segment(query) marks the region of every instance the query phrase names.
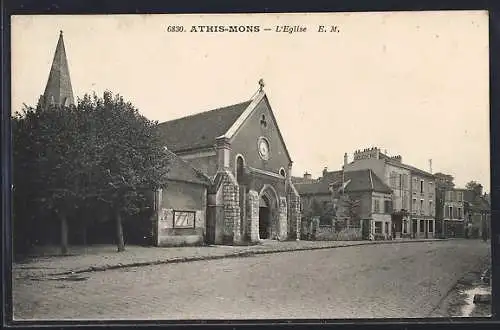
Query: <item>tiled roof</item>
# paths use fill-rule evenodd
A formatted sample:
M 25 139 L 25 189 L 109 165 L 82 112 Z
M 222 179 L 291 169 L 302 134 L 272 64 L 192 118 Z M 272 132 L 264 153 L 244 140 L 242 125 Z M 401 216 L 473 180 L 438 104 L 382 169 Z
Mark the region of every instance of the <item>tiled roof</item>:
M 194 168 L 189 164 L 181 158 L 170 151 L 166 151 L 168 152 L 169 166 L 169 170 L 167 175 L 168 179 L 175 181 L 179 181 L 192 183 L 204 185 L 209 185 L 211 180 L 202 173 Z
M 236 121 L 252 101 L 248 101 L 225 107 L 216 109 L 177 119 L 161 123 L 158 126 L 162 137 L 168 149 L 174 152 L 178 152 L 188 150 L 214 146 L 216 138 L 226 133 L 233 124 Z
M 296 177 L 292 176 L 291 181 L 292 179 L 292 183 L 297 184 L 313 183 L 317 181 L 317 179 L 309 179 L 302 177 Z
M 415 173 L 417 173 L 421 175 L 430 177 L 434 177 L 434 175 L 429 172 L 425 171 L 413 166 L 406 164 L 403 163 L 392 158 L 381 152 L 379 155 L 380 159 L 384 159 L 387 162 L 394 165 L 403 167 Z
M 302 183 L 294 184 L 294 185 L 296 189 L 299 193 L 301 195 L 313 195 L 326 194 L 330 194 L 329 185 L 330 184 L 326 181 L 321 180 L 314 183 Z
M 300 194 L 328 194 L 330 191 L 330 184 L 336 189 L 340 189 L 343 183 L 348 182 L 344 192 L 357 192 L 372 191 L 386 193 L 391 193 L 392 191 L 372 170 L 366 169 L 368 170 L 361 170 L 345 172 L 344 175 L 344 180 L 342 181 L 342 171 L 326 172 L 324 176 L 316 183 L 302 184 L 296 184 L 295 186 Z

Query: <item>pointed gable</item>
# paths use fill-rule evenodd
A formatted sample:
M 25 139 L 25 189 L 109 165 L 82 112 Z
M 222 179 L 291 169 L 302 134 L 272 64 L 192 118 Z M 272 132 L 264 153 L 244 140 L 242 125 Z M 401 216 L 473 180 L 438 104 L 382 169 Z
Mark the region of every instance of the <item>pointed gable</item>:
M 46 103 L 50 104 L 67 106 L 74 105 L 74 99 L 66 54 L 62 31 L 61 30 L 55 53 L 48 80 L 43 97 Z
M 269 125 L 269 129 L 275 130 L 276 140 L 279 140 L 280 146 L 285 157 L 291 162 L 291 158 L 278 125 L 267 96 L 264 90 L 260 89 L 255 95 L 248 106 L 238 119 L 223 136 L 233 142 L 239 133 L 251 122 L 250 126 L 257 123 L 262 124 L 261 117 L 264 113 L 266 125 Z M 248 133 L 248 131 L 241 135 L 245 135 L 245 139 L 249 137 L 246 133 Z

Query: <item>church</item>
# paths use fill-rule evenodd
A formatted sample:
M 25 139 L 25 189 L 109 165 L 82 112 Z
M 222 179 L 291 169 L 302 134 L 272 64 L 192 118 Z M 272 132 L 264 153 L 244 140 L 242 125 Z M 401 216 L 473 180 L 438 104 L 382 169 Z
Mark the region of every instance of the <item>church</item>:
M 252 244 L 264 239 L 287 240 L 300 238 L 300 197 L 291 180 L 292 160 L 282 136 L 264 89 L 264 82 L 260 80 L 258 90 L 251 99 L 232 105 L 165 122 L 158 125 L 160 135 L 170 158 L 170 163 L 167 187 L 154 193 L 154 213 L 152 224 L 153 246 L 172 246 L 214 244 Z M 71 105 L 74 101 L 62 31 L 58 41 L 46 89 L 41 100 L 52 104 Z
M 159 124 L 160 133 L 167 149 L 195 172 L 209 180 L 205 194 L 195 193 L 194 186 L 173 189 L 169 186 L 158 194 L 157 245 L 166 245 L 170 242 L 188 242 L 179 238 L 186 235 L 197 235 L 191 239 L 212 244 L 235 244 L 254 243 L 262 239 L 274 239 L 279 240 L 296 239 L 300 238 L 300 202 L 299 195 L 291 180 L 292 161 L 281 134 L 261 80 L 259 89 L 250 100 Z M 199 198 L 202 203 L 195 209 L 184 208 L 184 201 Z M 183 194 L 177 205 L 167 205 L 162 201 Z M 196 221 L 201 216 L 205 221 Z M 192 197 L 206 195 L 206 205 L 204 197 Z M 179 223 L 181 227 L 175 230 Z

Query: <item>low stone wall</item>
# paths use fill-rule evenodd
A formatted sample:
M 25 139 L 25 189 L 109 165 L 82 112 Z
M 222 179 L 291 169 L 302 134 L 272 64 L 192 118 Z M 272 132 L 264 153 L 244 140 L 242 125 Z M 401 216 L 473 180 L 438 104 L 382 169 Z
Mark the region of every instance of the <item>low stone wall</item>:
M 329 241 L 344 241 L 342 240 L 349 241 L 362 240 L 362 233 L 361 228 L 345 228 L 340 231 L 336 232 L 335 229 L 330 226 L 319 226 L 316 236 L 316 240 Z

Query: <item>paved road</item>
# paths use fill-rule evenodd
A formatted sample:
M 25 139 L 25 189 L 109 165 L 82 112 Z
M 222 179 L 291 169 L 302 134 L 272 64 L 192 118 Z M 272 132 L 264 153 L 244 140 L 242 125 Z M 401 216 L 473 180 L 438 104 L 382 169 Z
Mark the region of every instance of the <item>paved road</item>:
M 489 254 L 489 245 L 477 240 L 454 240 L 450 241 L 363 246 L 322 250 L 272 254 L 243 258 L 193 262 L 122 269 L 84 274 L 89 279 L 82 281 L 43 281 L 15 280 L 13 284 L 14 312 L 15 319 L 179 319 L 324 318 L 426 317 L 433 314 L 440 303 L 457 280 L 466 272 L 477 267 Z

